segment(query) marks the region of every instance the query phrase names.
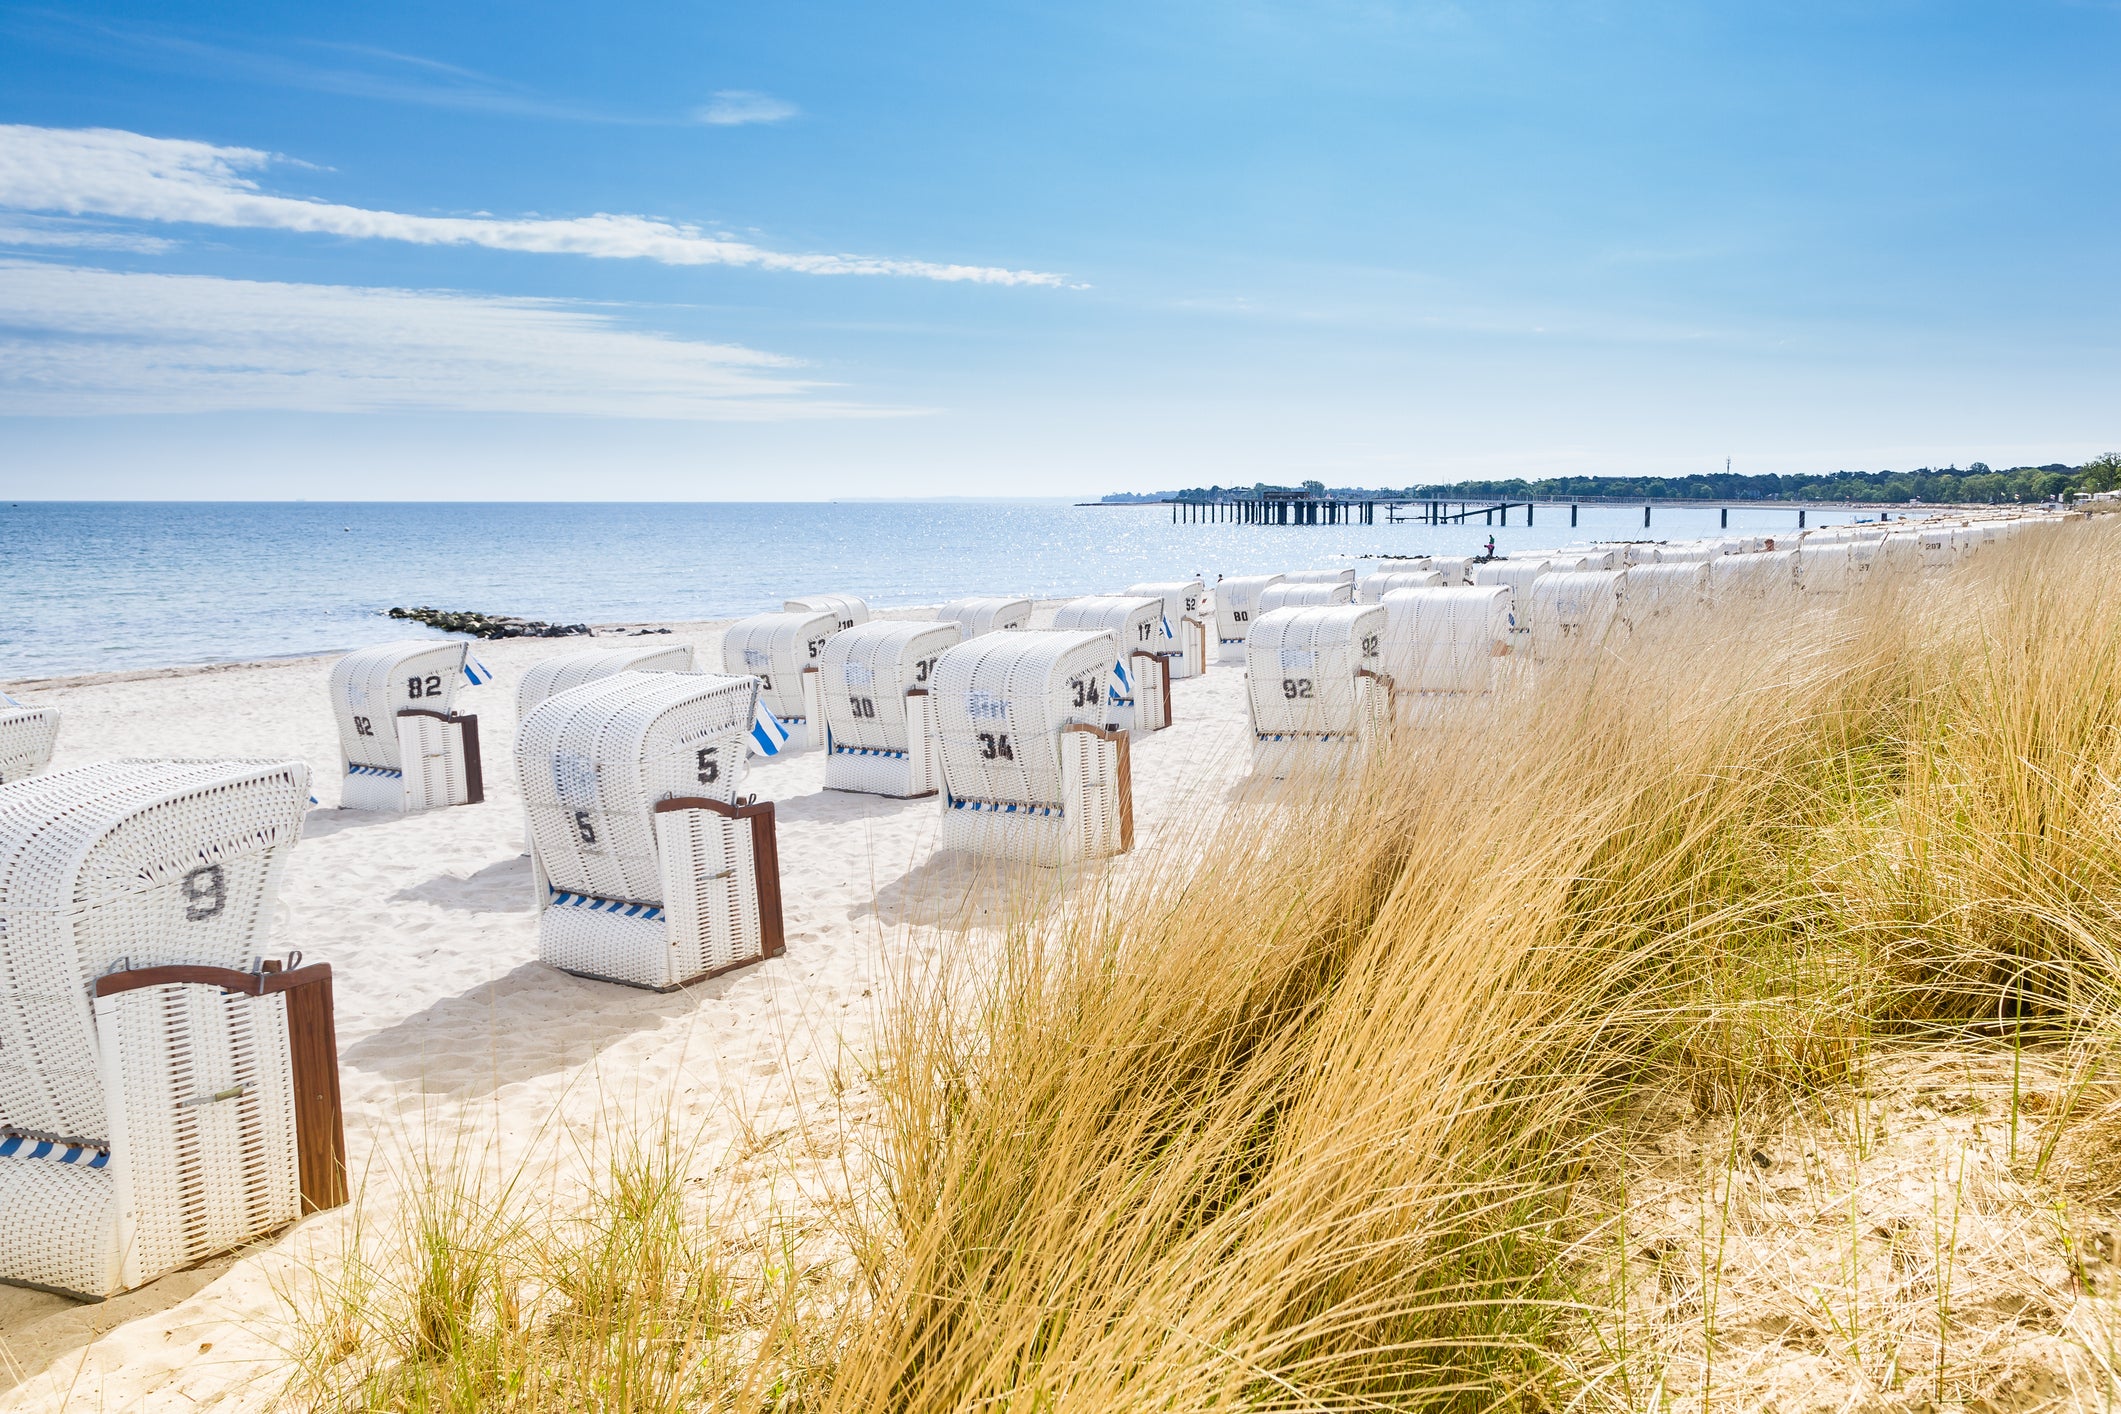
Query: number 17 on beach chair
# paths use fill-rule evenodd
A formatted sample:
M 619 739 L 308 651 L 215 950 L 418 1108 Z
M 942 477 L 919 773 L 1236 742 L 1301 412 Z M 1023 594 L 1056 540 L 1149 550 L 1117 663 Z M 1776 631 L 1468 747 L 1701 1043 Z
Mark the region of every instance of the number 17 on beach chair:
M 484 797 L 477 717 L 457 714 L 452 705 L 460 682 L 484 683 L 491 676 L 469 657 L 464 640 L 416 640 L 385 644 L 347 654 L 332 667 L 329 689 L 342 747 L 342 808 L 410 812 L 451 805 L 480 803 Z

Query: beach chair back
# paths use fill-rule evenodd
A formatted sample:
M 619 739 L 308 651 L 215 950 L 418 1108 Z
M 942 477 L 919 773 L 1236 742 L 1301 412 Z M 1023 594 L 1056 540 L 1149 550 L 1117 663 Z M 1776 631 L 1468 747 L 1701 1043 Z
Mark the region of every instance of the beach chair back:
M 1532 585 L 1531 642 L 1535 662 L 1561 661 L 1596 653 L 1604 646 L 1608 634 L 1619 621 L 1623 576 L 1618 571 L 1574 571 L 1541 576 Z
M 1847 593 L 1857 576 L 1854 567 L 1858 542 L 1838 539 L 1821 543 L 1804 543 L 1796 552 L 1798 585 L 1808 594 L 1838 595 Z
M 1372 604 L 1381 602 L 1385 594 L 1395 590 L 1440 587 L 1444 584 L 1443 575 L 1433 570 L 1391 570 L 1367 576 L 1358 582 L 1355 598 L 1356 603 Z
M 805 611 L 767 613 L 739 621 L 728 628 L 723 641 L 723 671 L 758 678 L 761 699 L 783 721 L 807 722 L 811 711 L 806 702 L 803 674 L 817 666 L 832 635 L 839 631 L 839 619 L 833 612 Z
M 1646 629 L 1652 622 L 1697 616 L 1711 604 L 1712 570 L 1708 561 L 1677 561 L 1637 566 L 1626 571 L 1624 585 L 1625 618 L 1631 628 Z
M 1343 580 L 1301 582 L 1286 579 L 1261 591 L 1257 604 L 1257 616 L 1285 608 L 1320 607 L 1352 604 L 1354 594 L 1354 584 L 1352 578 Z
M 1386 615 L 1383 670 L 1399 694 L 1487 692 L 1492 689 L 1499 664 L 1509 653 L 1514 622 L 1512 589 L 1505 585 L 1394 589 L 1380 601 Z
M 1000 596 L 976 596 L 952 600 L 944 605 L 938 615 L 939 621 L 957 623 L 965 640 L 991 632 L 1024 630 L 1029 627 L 1034 607 L 1031 599 Z
M 871 621 L 871 614 L 865 600 L 855 596 L 836 594 L 819 594 L 784 601 L 784 611 L 792 613 L 828 613 L 832 615 L 838 630 L 845 630 Z
M 819 664 L 826 722 L 834 753 L 876 751 L 903 753 L 909 749 L 909 725 L 915 714 L 908 692 L 930 692 L 936 659 L 962 639 L 958 624 L 914 621 L 879 621 L 842 631 L 831 639 Z
M 21 707 L 0 707 L 0 785 L 19 781 L 40 771 L 48 764 L 54 748 L 61 718 L 56 708 L 25 706 Z
M 1251 722 L 1260 737 L 1346 737 L 1367 735 L 1368 694 L 1359 684 L 1360 677 L 1383 681 L 1387 611 L 1380 605 L 1361 606 L 1344 603 L 1266 610 L 1254 624 L 1248 642 L 1247 672 Z
M 1541 559 L 1523 560 L 1511 559 L 1494 561 L 1474 567 L 1473 575 L 1474 587 L 1507 586 L 1512 592 L 1512 635 L 1515 640 L 1529 647 L 1530 617 L 1533 604 L 1532 585 L 1540 576 L 1553 571 L 1553 562 Z
M 1244 644 L 1252 621 L 1258 611 L 1259 595 L 1269 587 L 1283 582 L 1283 575 L 1270 575 L 1226 577 L 1218 580 L 1214 588 L 1214 610 L 1217 637 L 1224 659 L 1242 661 Z
M 1727 597 L 1758 598 L 1793 591 L 1798 587 L 1798 556 L 1795 550 L 1748 552 L 1725 556 L 1711 562 L 1711 592 L 1719 601 Z
M 1035 631 L 983 636 L 944 651 L 934 668 L 934 698 L 944 789 L 951 801 L 997 806 L 1060 807 L 1063 803 L 1060 736 L 1070 725 L 1102 726 L 1119 644 L 1111 629 Z
M 543 700 L 593 680 L 626 671 L 657 672 L 691 672 L 694 668 L 693 646 L 664 644 L 613 648 L 595 648 L 560 654 L 532 665 L 525 673 L 519 685 L 516 704 L 519 724 Z
M 1154 731 L 1169 725 L 1168 660 L 1159 656 L 1165 642 L 1162 627 L 1163 601 L 1159 598 L 1128 596 L 1092 596 L 1069 601 L 1056 612 L 1054 628 L 1060 631 L 1108 631 L 1120 647 L 1107 686 L 1107 726 L 1119 729 Z
M 1182 679 L 1192 678 L 1207 670 L 1209 627 L 1207 621 L 1205 585 L 1196 579 L 1187 581 L 1153 582 L 1129 586 L 1126 595 L 1159 598 L 1163 604 L 1161 641 L 1156 650 L 1168 655 L 1170 677 Z

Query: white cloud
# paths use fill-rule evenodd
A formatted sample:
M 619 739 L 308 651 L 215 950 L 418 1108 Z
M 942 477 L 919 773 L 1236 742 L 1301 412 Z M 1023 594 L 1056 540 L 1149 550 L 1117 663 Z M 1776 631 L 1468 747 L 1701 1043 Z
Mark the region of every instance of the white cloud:
M 714 93 L 710 102 L 695 112 L 696 119 L 705 124 L 729 126 L 780 122 L 798 115 L 800 110 L 793 104 L 760 92 L 745 90 L 721 90 Z
M 243 281 L 200 276 L 129 273 L 0 258 L 0 415 L 64 415 L 245 410 L 530 412 L 637 418 L 745 420 L 888 415 L 904 410 L 864 407 L 817 397 L 821 385 L 792 376 L 793 360 L 739 346 L 692 341 L 627 328 L 607 310 L 561 301 L 485 297 L 433 291 Z
M 17 214 L 10 222 L 0 223 L 0 246 L 27 247 L 62 247 L 80 249 L 123 251 L 148 254 L 160 254 L 175 248 L 176 242 L 164 238 L 123 231 L 115 231 L 73 221 Z
M 642 259 L 680 266 L 725 265 L 820 275 L 879 275 L 1009 285 L 1061 286 L 1062 276 L 1041 272 L 863 256 L 782 253 L 689 226 L 633 215 L 600 214 L 561 219 L 422 216 L 272 195 L 248 175 L 275 160 L 267 152 L 104 129 L 67 130 L 0 124 L 0 209 L 305 232 L 433 245 L 472 245 L 501 250 Z

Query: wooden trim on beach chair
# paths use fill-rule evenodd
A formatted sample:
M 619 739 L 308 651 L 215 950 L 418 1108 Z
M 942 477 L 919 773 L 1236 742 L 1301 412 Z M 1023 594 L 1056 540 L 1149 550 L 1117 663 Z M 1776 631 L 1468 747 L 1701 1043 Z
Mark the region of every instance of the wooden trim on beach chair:
M 93 992 L 98 998 L 167 985 L 207 985 L 254 997 L 285 993 L 295 1115 L 299 1189 L 304 1213 L 334 1208 L 347 1202 L 347 1169 L 331 971 L 329 964 L 314 964 L 287 970 L 279 960 L 267 960 L 254 972 L 203 965 L 172 965 L 115 971 L 97 979 Z
M 1161 682 L 1160 695 L 1162 700 L 1161 725 L 1158 729 L 1167 729 L 1172 725 L 1171 678 L 1170 658 L 1176 654 L 1170 651 L 1152 652 L 1135 648 L 1130 655 L 1130 661 L 1146 659 L 1157 664 Z M 1137 689 L 1136 700 L 1138 705 L 1140 693 Z
M 479 744 L 478 719 L 475 714 L 446 713 L 427 708 L 403 708 L 397 713 L 397 717 L 416 716 L 427 716 L 460 726 L 464 761 L 465 782 L 467 794 L 464 804 L 478 804 L 484 801 L 483 770 Z
M 687 810 L 705 810 L 727 818 L 750 821 L 754 859 L 755 887 L 760 912 L 761 958 L 777 956 L 785 952 L 785 933 L 774 802 L 754 800 L 747 804 L 735 805 L 705 797 L 677 797 L 657 802 L 652 809 L 656 814 Z
M 1070 723 L 1062 726 L 1062 734 L 1075 733 L 1090 734 L 1117 745 L 1116 771 L 1120 834 L 1119 853 L 1131 851 L 1134 837 L 1134 820 L 1131 783 L 1131 749 L 1127 731 L 1080 723 Z

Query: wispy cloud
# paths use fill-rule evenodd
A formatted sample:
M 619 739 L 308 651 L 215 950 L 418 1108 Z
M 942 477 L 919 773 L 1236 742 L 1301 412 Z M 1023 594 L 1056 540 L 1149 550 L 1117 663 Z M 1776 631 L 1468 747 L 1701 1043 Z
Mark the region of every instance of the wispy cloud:
M 718 91 L 712 95 L 711 101 L 696 111 L 695 117 L 702 123 L 720 126 L 775 123 L 797 116 L 800 111 L 796 105 L 761 92 L 731 89 Z
M 0 257 L 0 415 L 64 415 L 264 410 L 331 412 L 424 411 L 523 412 L 691 420 L 752 420 L 893 415 L 906 411 L 832 400 L 821 384 L 798 377 L 794 360 L 739 346 L 688 340 L 627 327 L 609 307 L 400 289 L 243 281 L 201 276 L 128 273 Z
M 158 254 L 174 249 L 177 243 L 168 239 L 127 231 L 121 231 L 72 220 L 18 214 L 6 220 L 0 220 L 0 247 L 51 247 Z
M 471 245 L 503 250 L 648 260 L 679 266 L 722 265 L 818 275 L 873 275 L 1018 286 L 1061 286 L 1063 277 L 1045 272 L 856 255 L 779 252 L 692 226 L 635 215 L 601 213 L 573 218 L 515 218 L 423 216 L 268 194 L 249 175 L 275 160 L 264 151 L 100 129 L 67 130 L 0 124 L 0 209 L 294 231 L 430 245 Z

